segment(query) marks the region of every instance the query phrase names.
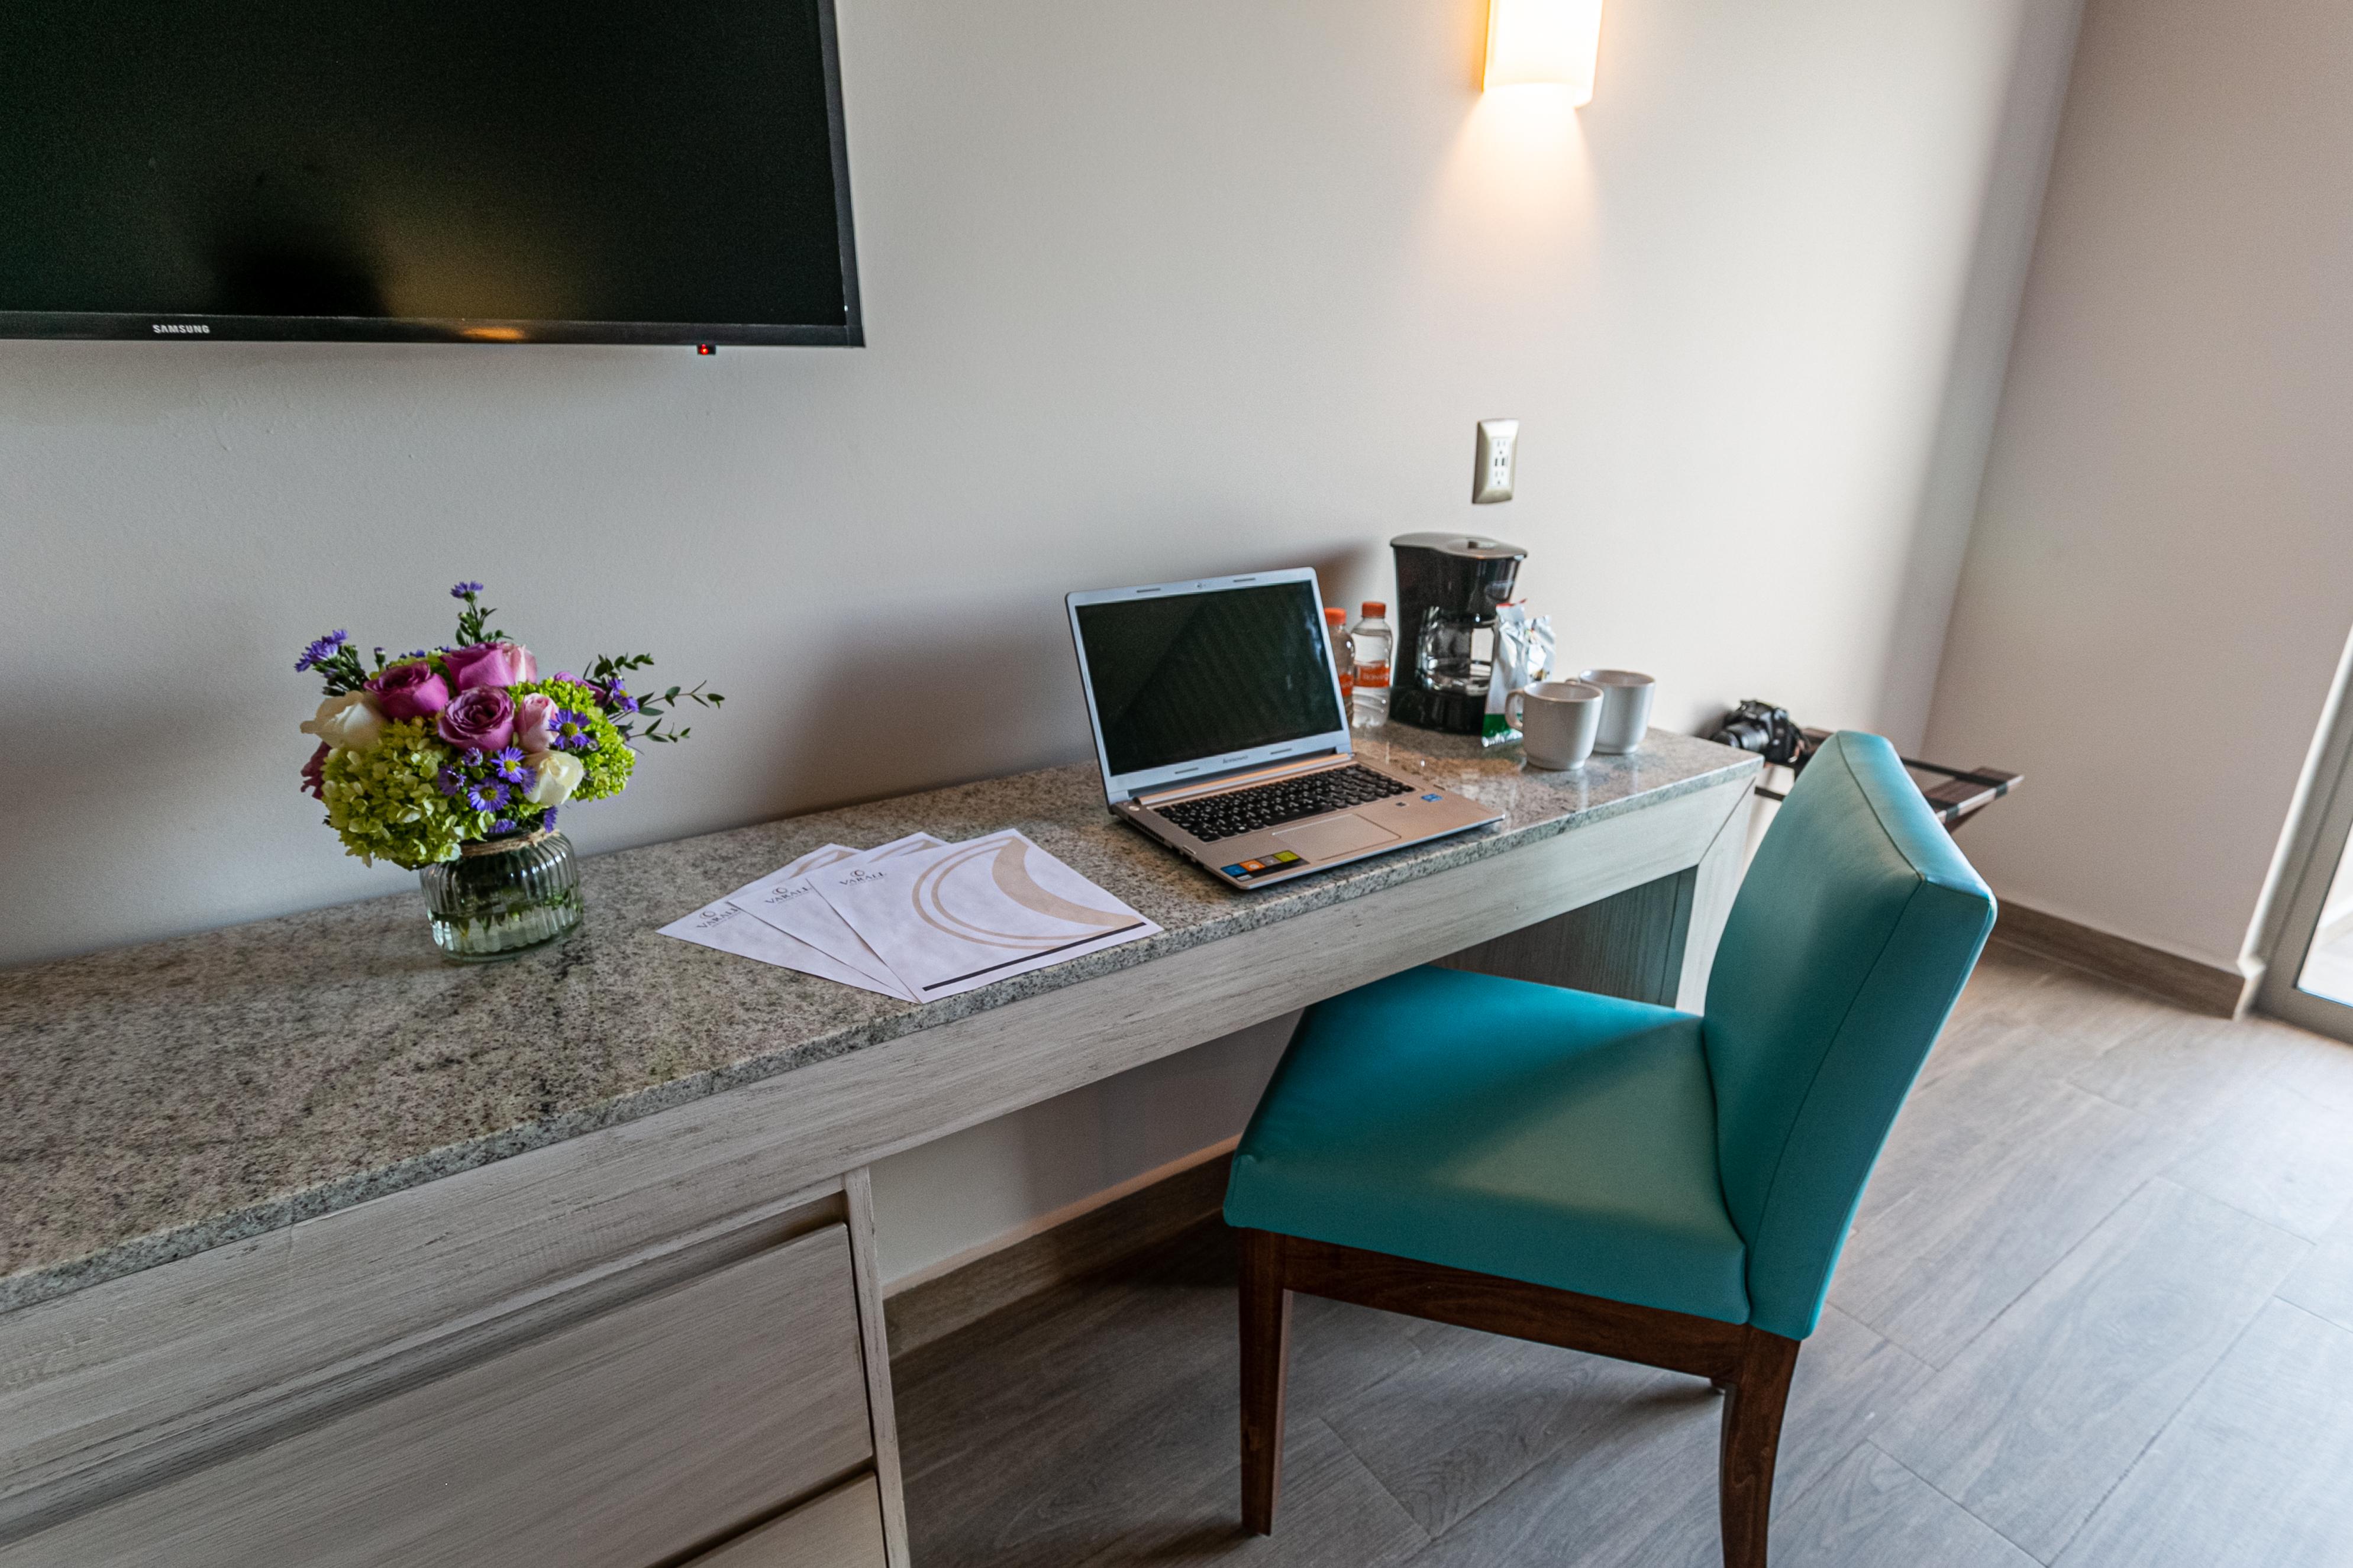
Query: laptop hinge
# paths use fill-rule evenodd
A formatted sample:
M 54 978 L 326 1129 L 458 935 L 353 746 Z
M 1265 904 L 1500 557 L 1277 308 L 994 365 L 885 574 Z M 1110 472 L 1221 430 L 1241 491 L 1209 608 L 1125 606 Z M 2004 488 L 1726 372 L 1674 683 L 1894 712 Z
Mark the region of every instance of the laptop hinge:
M 1202 795 L 1219 793 L 1261 782 L 1269 782 L 1322 769 L 1336 762 L 1353 761 L 1349 752 L 1333 749 L 1311 754 L 1187 780 L 1183 783 L 1130 794 L 1126 803 L 1150 809 Z

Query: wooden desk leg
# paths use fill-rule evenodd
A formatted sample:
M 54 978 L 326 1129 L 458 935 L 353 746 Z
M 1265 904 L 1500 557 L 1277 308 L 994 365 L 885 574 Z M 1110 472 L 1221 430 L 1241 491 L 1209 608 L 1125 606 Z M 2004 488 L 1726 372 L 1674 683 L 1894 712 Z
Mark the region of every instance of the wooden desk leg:
M 1281 1487 L 1288 1347 L 1293 1296 L 1282 1285 L 1281 1237 L 1269 1231 L 1247 1230 L 1240 1233 L 1240 1432 L 1244 1525 L 1254 1534 L 1270 1535 Z
M 1704 1011 L 1707 982 L 1719 942 L 1744 873 L 1753 798 L 1744 781 L 1729 813 L 1696 867 L 1682 948 L 1682 971 L 1672 1005 L 1692 1014 Z
M 887 1333 L 877 1258 L 870 1169 L 861 1165 L 842 1177 L 851 1249 L 854 1287 L 857 1294 L 875 1468 L 881 1496 L 887 1568 L 911 1568 L 911 1552 L 891 1382 Z

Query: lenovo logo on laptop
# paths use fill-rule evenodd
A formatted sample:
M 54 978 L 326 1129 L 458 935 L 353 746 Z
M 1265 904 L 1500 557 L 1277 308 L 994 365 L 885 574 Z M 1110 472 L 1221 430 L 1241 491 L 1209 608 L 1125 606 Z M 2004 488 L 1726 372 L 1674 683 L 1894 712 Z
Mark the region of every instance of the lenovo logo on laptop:
M 154 334 L 209 334 L 210 329 L 209 324 L 167 323 L 153 323 L 151 329 Z

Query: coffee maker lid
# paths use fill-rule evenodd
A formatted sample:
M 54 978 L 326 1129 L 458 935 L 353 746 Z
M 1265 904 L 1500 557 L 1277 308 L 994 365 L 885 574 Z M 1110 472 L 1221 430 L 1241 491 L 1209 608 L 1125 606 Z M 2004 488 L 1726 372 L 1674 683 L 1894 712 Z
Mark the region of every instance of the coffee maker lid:
M 1525 558 L 1528 552 L 1523 548 L 1489 538 L 1456 532 L 1423 531 L 1397 536 L 1389 542 L 1393 547 L 1423 550 L 1472 560 L 1491 561 Z

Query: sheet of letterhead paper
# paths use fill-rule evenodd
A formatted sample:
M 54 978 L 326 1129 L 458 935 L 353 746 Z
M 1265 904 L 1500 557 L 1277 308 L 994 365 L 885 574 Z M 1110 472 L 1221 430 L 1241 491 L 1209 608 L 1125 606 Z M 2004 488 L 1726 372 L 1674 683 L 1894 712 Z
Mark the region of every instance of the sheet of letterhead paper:
M 908 1000 L 917 1000 L 867 942 L 835 912 L 809 879 L 809 873 L 823 868 L 848 868 L 944 846 L 943 839 L 920 832 L 863 852 L 837 845 L 824 847 L 729 895 L 729 902 L 866 977 L 863 984 Z
M 1161 929 L 1011 829 L 959 844 L 860 862 L 843 861 L 818 870 L 813 879 L 826 899 L 922 1000 L 948 995 L 1155 934 Z
M 827 845 L 733 892 L 725 900 L 801 943 L 826 954 L 834 964 L 864 977 L 857 984 L 906 999 L 913 999 L 888 969 L 831 910 L 806 880 L 807 873 L 822 867 L 857 858 L 862 852 L 847 846 Z M 794 920 L 796 902 L 805 906 Z
M 904 990 L 894 978 L 884 985 L 805 942 L 758 920 L 723 899 L 659 930 L 664 935 L 904 1000 Z

